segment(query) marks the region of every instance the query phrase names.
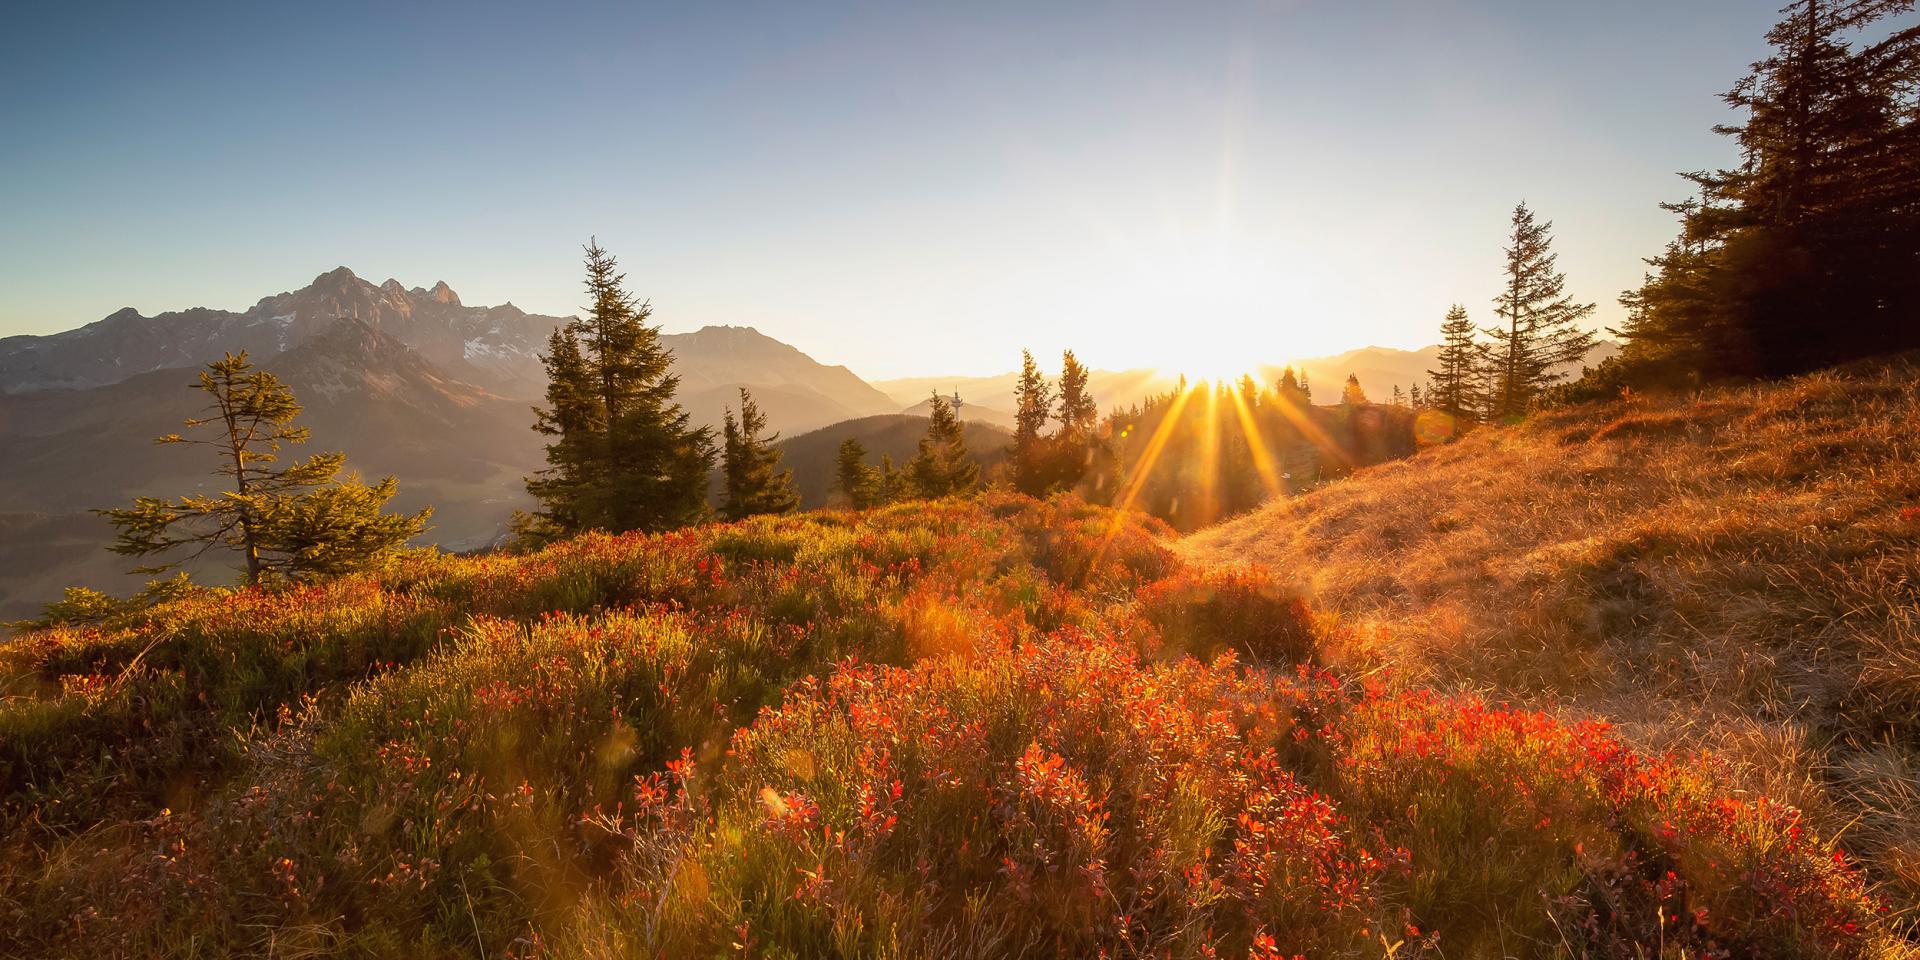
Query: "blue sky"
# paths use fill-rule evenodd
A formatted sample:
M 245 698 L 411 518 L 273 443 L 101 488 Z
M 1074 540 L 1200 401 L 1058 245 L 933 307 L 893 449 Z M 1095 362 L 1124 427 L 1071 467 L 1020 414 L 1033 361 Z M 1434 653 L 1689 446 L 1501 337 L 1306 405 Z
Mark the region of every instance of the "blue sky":
M 579 307 L 579 246 L 592 234 L 616 254 L 667 330 L 746 323 L 869 377 L 1004 371 L 1026 346 L 1047 355 L 1069 346 L 1101 367 L 1176 366 L 1206 372 L 1370 344 L 1424 345 L 1452 301 L 1489 320 L 1507 214 L 1523 198 L 1556 223 L 1561 262 L 1576 296 L 1601 302 L 1600 323 L 1619 319 L 1613 300 L 1673 231 L 1657 202 L 1684 195 L 1676 171 L 1729 163 L 1731 150 L 1708 126 L 1732 118 L 1716 99 L 1762 50 L 1777 1 L 1285 0 L 1247 3 L 687 4 L 41 4 L 11 13 L 0 43 L 0 335 L 69 329 L 131 304 L 146 313 L 197 305 L 240 309 L 342 263 L 372 281 L 448 282 L 468 301 L 571 314 Z

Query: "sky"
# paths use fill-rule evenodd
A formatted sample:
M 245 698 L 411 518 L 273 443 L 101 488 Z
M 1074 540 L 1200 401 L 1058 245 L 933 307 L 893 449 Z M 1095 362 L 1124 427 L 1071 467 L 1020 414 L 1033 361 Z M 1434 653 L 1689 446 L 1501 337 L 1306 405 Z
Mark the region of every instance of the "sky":
M 1098 368 L 1159 367 L 1204 375 L 1373 344 L 1412 348 L 1431 343 L 1450 303 L 1490 323 L 1510 212 L 1522 200 L 1552 222 L 1571 293 L 1599 304 L 1595 325 L 1619 322 L 1616 298 L 1674 231 L 1658 203 L 1687 193 L 1676 172 L 1731 163 L 1731 146 L 1709 127 L 1734 119 L 1717 98 L 1757 57 L 1780 0 L 1265 0 L 1254 3 L 741 3 L 492 4 L 38 3 L 14 9 L 0 38 L 0 336 L 71 329 L 130 305 L 147 314 L 198 305 L 240 310 L 341 264 L 373 282 L 449 283 L 466 301 L 561 315 L 580 310 L 580 247 L 590 236 L 615 253 L 667 332 L 746 324 L 868 377 L 1001 373 L 1028 347 L 1043 359 L 1069 347 Z

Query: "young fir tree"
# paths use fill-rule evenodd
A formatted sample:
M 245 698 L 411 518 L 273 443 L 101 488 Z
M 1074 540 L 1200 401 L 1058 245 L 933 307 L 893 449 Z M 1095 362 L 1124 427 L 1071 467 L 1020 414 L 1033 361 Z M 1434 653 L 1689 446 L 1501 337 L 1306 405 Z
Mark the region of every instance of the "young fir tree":
M 963 426 L 953 405 L 936 391 L 931 396 L 929 430 L 919 443 L 918 451 L 905 468 L 915 495 L 926 498 L 935 498 L 971 492 L 978 482 L 979 467 L 967 451 Z
M 1412 409 L 1417 410 L 1422 410 L 1426 409 L 1426 398 L 1421 385 L 1416 383 L 1409 388 L 1409 404 Z
M 1342 391 L 1341 404 L 1348 406 L 1358 406 L 1367 404 L 1368 400 L 1355 374 L 1350 374 L 1346 381 Z
M 772 446 L 778 435 L 762 436 L 766 424 L 765 416 L 743 386 L 739 391 L 741 408 L 737 421 L 731 408 L 725 413 L 723 455 L 724 499 L 720 512 L 727 520 L 738 520 L 757 515 L 787 513 L 797 508 L 800 498 L 793 485 L 791 471 L 778 470 L 781 452 Z
M 874 467 L 866 463 L 866 448 L 857 438 L 847 437 L 839 446 L 836 462 L 836 475 L 837 487 L 853 509 L 866 509 L 881 503 L 881 475 Z
M 548 535 L 589 529 L 658 531 L 696 522 L 706 514 L 706 483 L 715 458 L 710 428 L 692 426 L 689 417 L 674 400 L 679 378 L 671 373 L 672 354 L 660 343 L 658 327 L 649 325 L 650 306 L 625 291 L 615 257 L 591 242 L 586 249 L 586 286 L 590 299 L 585 316 L 573 319 L 550 343 L 545 363 L 549 377 L 548 410 L 541 410 L 534 429 L 555 438 L 547 447 L 548 468 L 527 483 L 542 505 L 535 519 Z
M 1523 202 L 1513 211 L 1511 244 L 1506 248 L 1506 275 L 1501 294 L 1495 300 L 1495 312 L 1504 325 L 1485 329 L 1492 340 L 1490 410 L 1497 419 L 1523 415 L 1539 392 L 1561 378 L 1554 368 L 1581 360 L 1593 344 L 1594 334 L 1575 325 L 1594 311 L 1595 304 L 1577 304 L 1565 291 L 1565 277 L 1557 268 L 1557 255 L 1551 251 L 1551 223 L 1536 223 L 1533 212 Z
M 1481 379 L 1487 364 L 1485 348 L 1475 341 L 1476 328 L 1463 306 L 1455 304 L 1448 311 L 1441 327 L 1442 345 L 1437 358 L 1438 367 L 1427 372 L 1431 379 L 1426 401 L 1429 406 L 1460 421 L 1471 420 L 1479 410 L 1481 397 Z
M 172 499 L 138 497 L 131 508 L 98 510 L 120 530 L 111 551 L 125 556 L 142 557 L 191 550 L 177 560 L 140 568 L 140 572 L 160 572 L 215 550 L 233 550 L 242 556 L 246 583 L 257 584 L 268 578 L 302 580 L 343 573 L 370 566 L 423 530 L 431 510 L 405 516 L 381 513 L 398 488 L 392 476 L 371 487 L 354 477 L 340 478 L 345 454 L 327 451 L 281 467 L 278 455 L 282 445 L 308 441 L 308 430 L 294 423 L 302 409 L 288 388 L 271 373 L 253 369 L 244 351 L 209 364 L 192 386 L 212 398 L 204 415 L 184 421 L 187 429 L 209 428 L 207 436 L 165 435 L 157 443 L 199 445 L 216 452 L 216 473 L 228 488 L 217 495 L 194 494 Z
M 1017 490 L 1031 496 L 1044 496 L 1052 484 L 1054 471 L 1047 439 L 1041 432 L 1051 417 L 1051 387 L 1042 375 L 1030 352 L 1023 350 L 1023 363 L 1015 393 L 1015 430 L 1009 448 L 1009 457 L 1013 483 Z

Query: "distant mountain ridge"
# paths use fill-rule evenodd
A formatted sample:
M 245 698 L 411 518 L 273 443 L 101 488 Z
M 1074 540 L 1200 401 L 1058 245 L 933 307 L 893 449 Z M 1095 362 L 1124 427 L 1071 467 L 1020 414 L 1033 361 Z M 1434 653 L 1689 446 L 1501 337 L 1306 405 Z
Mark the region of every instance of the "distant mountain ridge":
M 134 563 L 105 551 L 112 530 L 88 509 L 122 504 L 139 495 L 169 496 L 215 489 L 210 464 L 187 448 L 151 443 L 201 411 L 205 397 L 189 388 L 197 368 L 229 351 L 247 350 L 257 365 L 282 377 L 302 403 L 314 442 L 282 455 L 344 450 L 350 467 L 372 478 L 392 474 L 401 480 L 396 509 L 436 508 L 431 527 L 419 541 L 454 549 L 482 548 L 499 538 L 513 509 L 531 506 L 523 479 L 544 466 L 540 436 L 530 429 L 546 383 L 540 356 L 553 329 L 567 319 L 526 313 L 511 305 L 469 308 L 444 281 L 429 288 L 370 283 L 341 268 L 321 274 L 307 288 L 266 297 L 244 312 L 198 308 L 146 317 L 131 308 L 65 334 L 0 339 L 0 493 L 0 620 L 31 613 L 69 584 L 124 591 L 144 579 L 123 573 Z M 745 385 L 768 414 L 769 428 L 790 435 L 859 417 L 894 412 L 897 405 L 844 367 L 820 364 L 798 349 L 746 327 L 711 327 L 663 337 L 681 381 L 678 399 L 696 423 L 717 425 Z
M 547 379 L 540 359 L 552 331 L 570 318 L 526 313 L 512 304 L 468 307 L 447 283 L 408 288 L 393 278 L 377 285 L 340 266 L 317 276 L 307 287 L 266 297 L 244 312 L 200 307 L 145 316 L 130 306 L 78 329 L 42 336 L 0 338 L 0 394 L 98 388 L 158 370 L 195 368 L 230 351 L 247 350 L 259 363 L 292 350 L 344 319 L 355 320 L 411 349 L 441 380 L 462 382 L 510 399 L 536 400 L 543 395 Z M 737 389 L 744 386 L 761 396 L 773 429 L 797 431 L 859 416 L 896 412 L 898 405 L 845 367 L 822 364 L 796 348 L 745 326 L 709 326 L 692 332 L 661 335 L 662 343 L 675 354 L 674 372 L 681 377 L 681 401 L 698 422 L 718 425 L 725 407 L 738 405 Z
M 0 393 L 50 389 L 81 389 L 107 385 L 153 370 L 198 366 L 229 351 L 246 350 L 260 360 L 285 352 L 344 318 L 360 320 L 401 342 L 452 377 L 510 396 L 536 396 L 544 383 L 539 358 L 548 334 L 565 319 L 529 314 L 510 304 L 468 308 L 445 282 L 408 289 L 392 278 L 377 286 L 340 267 L 317 276 L 306 288 L 265 297 L 243 313 L 200 307 L 146 317 L 130 306 L 78 329 L 45 336 L 18 336 L 0 339 Z

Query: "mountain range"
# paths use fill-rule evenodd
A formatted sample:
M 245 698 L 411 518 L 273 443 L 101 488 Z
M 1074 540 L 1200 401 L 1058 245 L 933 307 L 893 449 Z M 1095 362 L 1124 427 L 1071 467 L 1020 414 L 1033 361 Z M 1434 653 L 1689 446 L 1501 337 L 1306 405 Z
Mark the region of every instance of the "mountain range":
M 0 338 L 0 530 L 0 618 L 27 615 L 72 583 L 123 591 L 144 579 L 123 573 L 131 563 L 104 550 L 112 530 L 89 509 L 126 503 L 136 496 L 210 491 L 214 479 L 192 449 L 150 442 L 200 412 L 202 395 L 188 388 L 198 367 L 228 351 L 244 351 L 286 381 L 306 408 L 302 420 L 313 432 L 311 451 L 345 450 L 352 471 L 401 479 L 396 509 L 436 508 L 425 542 L 460 551 L 496 543 L 512 510 L 530 505 L 523 479 L 543 465 L 541 438 L 529 428 L 546 383 L 540 358 L 549 334 L 568 319 L 528 313 L 511 304 L 468 307 L 445 281 L 428 288 L 369 282 L 343 267 L 320 274 L 307 287 L 262 298 L 244 312 L 201 307 L 146 316 L 130 307 L 66 333 Z M 869 383 L 843 366 L 828 365 L 749 326 L 712 326 L 662 336 L 680 380 L 679 401 L 697 423 L 717 426 L 743 386 L 751 391 L 783 443 L 807 506 L 827 502 L 834 452 L 846 435 L 863 438 L 875 463 L 884 452 L 903 464 L 922 434 L 928 393 L 960 393 L 970 442 L 986 460 L 996 456 L 1012 419 L 1014 374 L 986 377 L 927 377 Z M 1328 400 L 1350 370 L 1378 398 L 1393 385 L 1420 382 L 1436 348 L 1411 352 L 1372 347 L 1302 364 Z M 1159 370 L 1093 371 L 1090 388 L 1105 408 L 1125 406 L 1172 387 L 1176 378 Z

